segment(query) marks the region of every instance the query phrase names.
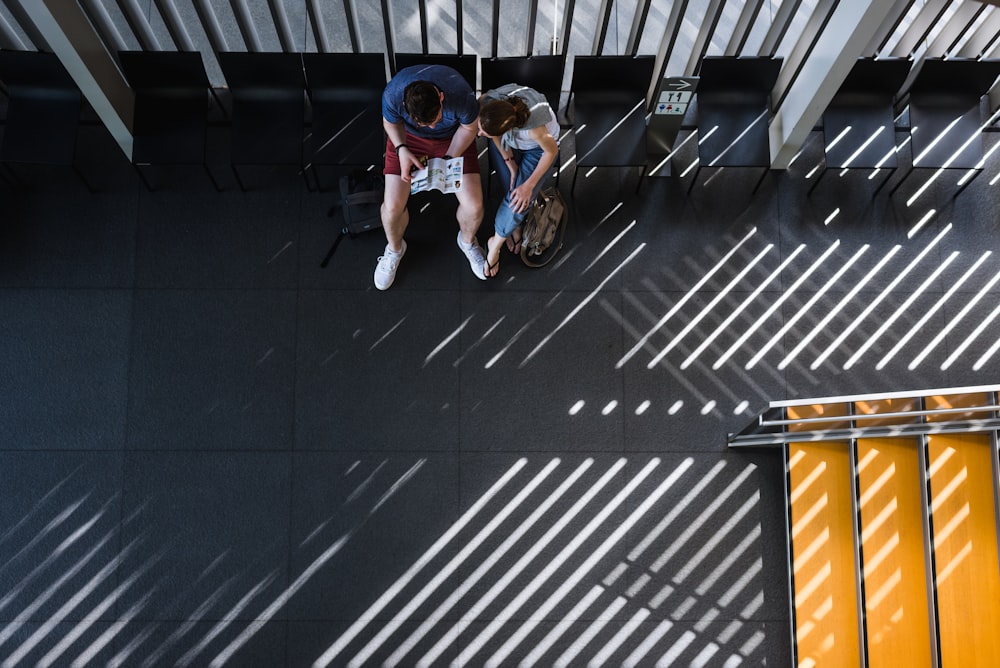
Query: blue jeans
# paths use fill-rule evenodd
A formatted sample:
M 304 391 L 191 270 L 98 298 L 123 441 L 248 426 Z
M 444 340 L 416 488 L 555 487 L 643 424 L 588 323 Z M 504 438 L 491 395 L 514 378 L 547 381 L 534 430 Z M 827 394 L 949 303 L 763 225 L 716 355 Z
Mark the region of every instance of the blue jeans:
M 511 207 L 510 178 L 510 171 L 499 150 L 491 139 L 489 145 L 498 176 L 504 185 L 506 193 L 495 216 L 495 232 L 498 236 L 509 237 L 516 228 L 520 226 L 527 215 L 529 209 L 521 213 L 514 212 Z M 516 177 L 515 186 L 520 185 L 530 177 L 544 153 L 540 147 L 535 149 L 525 150 L 513 149 L 514 159 L 518 164 L 518 172 Z M 536 185 L 532 193 L 532 202 L 548 179 L 548 174 Z

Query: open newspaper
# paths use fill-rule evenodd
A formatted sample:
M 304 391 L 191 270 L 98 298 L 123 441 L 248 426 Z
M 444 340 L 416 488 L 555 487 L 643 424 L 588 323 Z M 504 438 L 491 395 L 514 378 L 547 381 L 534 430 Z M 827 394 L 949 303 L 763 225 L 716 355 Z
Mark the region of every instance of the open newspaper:
M 449 195 L 462 189 L 463 157 L 447 159 L 441 158 L 430 158 L 423 169 L 413 172 L 411 178 L 411 194 L 436 189 Z

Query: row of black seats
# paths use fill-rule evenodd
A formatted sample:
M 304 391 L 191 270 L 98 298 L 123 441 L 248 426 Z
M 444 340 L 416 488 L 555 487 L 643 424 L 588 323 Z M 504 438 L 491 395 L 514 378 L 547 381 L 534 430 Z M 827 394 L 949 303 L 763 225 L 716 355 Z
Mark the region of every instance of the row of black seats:
M 230 98 L 224 104 L 210 85 L 200 52 L 123 51 L 117 54 L 122 73 L 135 94 L 132 162 L 148 188 L 153 189 L 142 169 L 157 165 L 202 164 L 217 189 L 221 188 L 206 163 L 206 139 L 212 95 L 226 115 L 232 134 L 230 160 L 237 183 L 245 189 L 239 165 L 299 165 L 311 190 L 310 175 L 321 190 L 319 168 L 378 164 L 384 151 L 380 100 L 386 81 L 386 56 L 372 53 L 218 53 L 218 59 Z M 0 80 L 5 83 L 11 100 L 0 161 L 71 165 L 81 104 L 80 91 L 54 54 L 0 50 Z M 637 165 L 645 163 L 643 110 L 634 114 L 635 103 L 644 99 L 653 75 L 653 57 L 577 57 L 572 86 L 580 127 L 590 125 L 578 165 Z M 486 90 L 512 81 L 538 89 L 558 108 L 566 64 L 563 55 L 481 59 L 475 55 L 394 54 L 392 72 L 414 64 L 446 64 L 458 70 L 474 88 Z M 306 140 L 303 136 L 307 98 L 311 120 Z M 632 112 L 623 128 L 621 109 Z

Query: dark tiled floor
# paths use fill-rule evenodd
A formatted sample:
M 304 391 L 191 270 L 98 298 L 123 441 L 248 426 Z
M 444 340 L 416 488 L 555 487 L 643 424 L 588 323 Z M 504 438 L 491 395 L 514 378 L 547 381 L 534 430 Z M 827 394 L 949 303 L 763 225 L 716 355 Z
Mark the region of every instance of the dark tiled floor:
M 91 196 L 71 172 L 26 172 L 29 190 L 0 190 L 0 655 L 12 664 L 231 665 L 445 665 L 458 657 L 473 665 L 532 661 L 537 665 L 787 665 L 790 653 L 781 460 L 775 452 L 727 452 L 725 434 L 740 429 L 770 400 L 997 382 L 998 246 L 994 163 L 955 201 L 944 177 L 906 207 L 925 175 L 913 174 L 892 199 L 863 173 L 828 174 L 810 198 L 806 176 L 819 159 L 818 132 L 789 172 L 769 174 L 753 197 L 754 170 L 704 173 L 689 197 L 684 180 L 648 178 L 636 195 L 637 171 L 605 168 L 578 179 L 564 252 L 551 266 L 533 271 L 505 254 L 497 281 L 476 281 L 454 245 L 453 201 L 430 195 L 414 202 L 408 253 L 391 291 L 374 291 L 370 276 L 385 239 L 377 232 L 341 244 L 328 268 L 319 265 L 336 235 L 332 195 L 309 193 L 288 169 L 250 171 L 251 193 L 239 192 L 221 155 L 212 164 L 227 190 L 218 194 L 200 170 L 162 170 L 148 193 L 106 138 L 93 128 L 82 166 L 100 190 Z

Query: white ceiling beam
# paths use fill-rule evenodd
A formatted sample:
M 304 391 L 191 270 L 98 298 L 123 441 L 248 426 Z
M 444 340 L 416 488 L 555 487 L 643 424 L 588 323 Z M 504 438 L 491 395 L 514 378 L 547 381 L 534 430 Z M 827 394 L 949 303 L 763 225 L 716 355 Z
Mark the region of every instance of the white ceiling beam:
M 857 60 L 895 4 L 894 0 L 874 0 L 869 3 L 839 2 L 802 65 L 786 61 L 783 66 L 797 68 L 797 74 L 784 91 L 775 91 L 775 97 L 782 100 L 769 126 L 772 169 L 786 169 L 793 158 L 799 151 L 822 114 Z

